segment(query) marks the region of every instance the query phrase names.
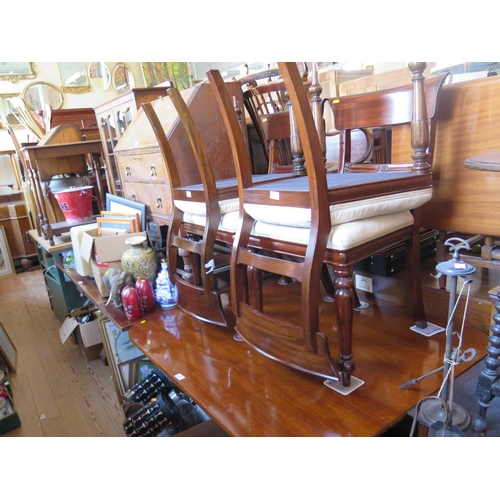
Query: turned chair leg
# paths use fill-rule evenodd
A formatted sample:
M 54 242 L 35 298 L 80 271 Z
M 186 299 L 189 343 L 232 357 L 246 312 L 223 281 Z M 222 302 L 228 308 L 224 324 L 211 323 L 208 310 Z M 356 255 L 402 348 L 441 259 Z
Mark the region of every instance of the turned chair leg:
M 351 383 L 351 375 L 355 369 L 355 364 L 352 359 L 353 358 L 352 349 L 353 315 L 355 303 L 355 296 L 352 277 L 352 269 L 334 269 L 335 281 L 335 298 L 337 321 L 337 327 L 339 346 L 339 357 L 338 370 L 341 374 L 343 386 L 348 387 Z

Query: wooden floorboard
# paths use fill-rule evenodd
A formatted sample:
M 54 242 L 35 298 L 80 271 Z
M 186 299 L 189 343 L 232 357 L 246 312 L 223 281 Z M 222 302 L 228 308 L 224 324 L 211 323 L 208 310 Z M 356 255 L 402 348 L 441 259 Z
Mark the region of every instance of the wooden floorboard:
M 11 375 L 11 384 L 14 395 L 14 400 L 22 426 L 5 435 L 14 437 L 31 436 L 75 437 L 106 436 L 123 436 L 123 416 L 110 375 L 109 367 L 105 366 L 100 359 L 87 361 L 79 345 L 75 344 L 72 337 L 62 345 L 57 331 L 61 325 L 51 309 L 41 270 L 22 273 L 0 281 L 0 320 L 18 350 L 18 372 Z

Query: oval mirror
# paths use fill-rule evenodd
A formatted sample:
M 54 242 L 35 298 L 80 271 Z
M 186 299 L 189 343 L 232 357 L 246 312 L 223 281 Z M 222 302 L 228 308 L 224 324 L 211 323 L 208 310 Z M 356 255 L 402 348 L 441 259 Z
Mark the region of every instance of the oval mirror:
M 113 85 L 115 90 L 119 95 L 128 91 L 134 88 L 134 79 L 133 75 L 127 65 L 123 63 L 118 63 L 115 68 L 113 72 Z
M 110 72 L 106 64 L 102 62 L 90 62 L 88 69 L 89 78 L 92 85 L 96 91 L 105 91 L 109 88 L 111 81 Z
M 44 82 L 34 82 L 24 88 L 21 95 L 29 108 L 33 111 L 41 112 L 44 108 L 46 104 L 50 104 L 53 109 L 59 109 L 62 107 L 64 100 L 62 92 L 52 84 Z

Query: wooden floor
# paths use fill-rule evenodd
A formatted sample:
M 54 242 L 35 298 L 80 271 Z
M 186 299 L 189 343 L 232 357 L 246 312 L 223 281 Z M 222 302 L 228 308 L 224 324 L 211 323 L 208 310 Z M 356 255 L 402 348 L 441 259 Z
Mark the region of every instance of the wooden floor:
M 122 424 L 124 419 L 115 391 L 108 367 L 99 359 L 87 362 L 79 345 L 74 344 L 72 336 L 62 345 L 57 332 L 61 324 L 55 317 L 51 309 L 41 269 L 28 272 L 21 272 L 14 277 L 0 279 L 0 321 L 18 350 L 18 369 L 10 378 L 16 408 L 21 421 L 21 426 L 2 436 L 17 437 L 75 437 L 124 436 Z
M 28 436 L 124 436 L 122 423 L 124 418 L 115 393 L 109 370 L 100 359 L 87 362 L 79 346 L 74 344 L 71 338 L 62 346 L 58 334 L 60 324 L 51 310 L 41 270 L 32 270 L 0 281 L 0 320 L 17 348 L 19 356 L 17 372 L 10 377 L 15 402 L 22 426 L 4 435 L 9 437 Z M 488 291 L 499 283 L 500 273 L 491 270 L 487 273 L 478 272 L 475 276 L 472 288 L 467 322 L 484 331 L 485 348 L 491 315 L 491 301 L 488 296 Z M 374 295 L 365 296 L 378 308 L 394 309 L 394 304 L 404 305 L 404 272 L 389 278 L 374 276 Z M 447 290 L 439 290 L 437 282 L 431 275 L 434 271 L 434 263 L 431 258 L 421 264 L 426 307 L 431 315 L 446 319 L 449 294 Z M 407 436 L 408 429 L 403 425 L 390 430 L 386 435 L 395 436 Z M 475 396 L 467 393 L 473 408 Z M 362 349 L 367 350 L 378 348 L 369 344 Z M 378 324 L 372 324 L 371 329 L 377 329 Z M 474 380 L 468 384 L 474 388 Z M 363 356 L 370 356 L 365 350 Z

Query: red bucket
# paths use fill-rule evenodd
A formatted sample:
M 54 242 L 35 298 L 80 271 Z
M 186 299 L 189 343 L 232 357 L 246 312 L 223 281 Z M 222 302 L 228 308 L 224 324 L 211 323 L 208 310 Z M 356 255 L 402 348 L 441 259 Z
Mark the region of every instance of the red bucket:
M 77 224 L 92 221 L 92 210 L 93 186 L 80 186 L 54 192 L 53 193 L 64 215 L 67 222 L 71 224 Z

